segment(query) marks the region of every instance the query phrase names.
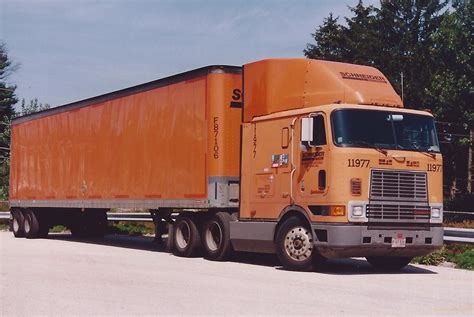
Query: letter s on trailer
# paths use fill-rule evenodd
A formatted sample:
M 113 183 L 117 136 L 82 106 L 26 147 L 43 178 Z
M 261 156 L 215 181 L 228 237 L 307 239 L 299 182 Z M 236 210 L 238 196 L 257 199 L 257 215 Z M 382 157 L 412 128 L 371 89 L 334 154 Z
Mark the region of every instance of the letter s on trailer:
M 15 236 L 33 238 L 44 236 L 53 224 L 67 224 L 76 235 L 103 235 L 106 222 L 106 211 L 111 208 L 140 208 L 150 210 L 157 224 L 165 220 L 170 223 L 170 246 L 178 256 L 192 256 L 202 244 L 205 258 L 223 261 L 232 251 L 276 252 L 284 267 L 295 270 L 308 270 L 326 258 L 365 256 L 373 266 L 389 269 L 398 269 L 408 264 L 412 257 L 432 252 L 442 245 L 442 170 L 442 161 L 432 115 L 423 111 L 404 109 L 401 100 L 383 74 L 373 67 L 306 59 L 268 59 L 240 66 L 209 66 L 15 119 L 12 126 L 10 200 Z M 172 212 L 180 212 L 175 221 L 169 217 Z

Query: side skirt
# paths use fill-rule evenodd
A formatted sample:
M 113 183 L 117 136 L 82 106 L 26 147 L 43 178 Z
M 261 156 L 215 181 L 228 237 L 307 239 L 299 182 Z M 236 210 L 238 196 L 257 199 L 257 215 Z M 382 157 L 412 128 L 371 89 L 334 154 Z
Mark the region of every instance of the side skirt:
M 232 245 L 235 251 L 267 253 L 276 253 L 275 249 L 274 236 L 277 222 L 263 222 L 241 221 L 236 221 L 234 222 L 230 222 L 230 237 Z

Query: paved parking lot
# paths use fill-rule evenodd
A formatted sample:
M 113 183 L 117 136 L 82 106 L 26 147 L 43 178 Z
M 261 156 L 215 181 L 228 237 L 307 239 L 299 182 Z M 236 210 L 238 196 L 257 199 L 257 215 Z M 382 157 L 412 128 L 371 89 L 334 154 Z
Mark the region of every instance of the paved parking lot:
M 400 272 L 389 274 L 376 272 L 362 259 L 331 260 L 324 272 L 291 272 L 282 270 L 274 256 L 264 255 L 240 254 L 231 262 L 213 262 L 200 258 L 180 258 L 169 254 L 151 243 L 152 238 L 140 237 L 109 236 L 102 240 L 74 240 L 68 235 L 53 235 L 46 239 L 30 240 L 13 238 L 12 233 L 2 232 L 0 236 L 0 316 L 21 315 L 197 315 L 343 315 L 385 316 L 390 315 L 409 316 L 428 315 L 447 316 L 452 315 L 473 316 L 474 272 L 450 268 L 411 265 Z

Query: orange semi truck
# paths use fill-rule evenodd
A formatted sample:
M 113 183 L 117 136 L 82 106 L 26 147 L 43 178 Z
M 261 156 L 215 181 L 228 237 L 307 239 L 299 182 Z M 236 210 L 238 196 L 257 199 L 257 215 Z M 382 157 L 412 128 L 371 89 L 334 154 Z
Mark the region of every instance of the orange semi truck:
M 408 264 L 412 257 L 429 253 L 443 245 L 442 213 L 442 162 L 433 116 L 428 112 L 404 109 L 402 102 L 383 73 L 372 67 L 308 59 L 266 59 L 238 67 L 232 66 L 210 66 L 14 119 L 12 126 L 10 193 L 13 232 L 16 237 L 35 238 L 45 236 L 52 225 L 61 224 L 68 226 L 74 234 L 85 236 L 103 236 L 107 221 L 106 211 L 112 208 L 137 208 L 149 210 L 157 224 L 169 222 L 169 246 L 178 256 L 191 256 L 200 251 L 211 260 L 224 260 L 234 251 L 277 253 L 283 267 L 294 270 L 308 270 L 326 258 L 364 256 L 376 268 L 398 269 Z

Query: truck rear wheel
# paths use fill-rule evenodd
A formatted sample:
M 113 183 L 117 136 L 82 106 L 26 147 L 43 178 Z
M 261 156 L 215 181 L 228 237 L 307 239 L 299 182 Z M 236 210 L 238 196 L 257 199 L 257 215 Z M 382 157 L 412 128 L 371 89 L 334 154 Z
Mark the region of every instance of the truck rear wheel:
M 375 268 L 380 270 L 391 271 L 396 271 L 401 269 L 409 264 L 413 258 L 411 257 L 366 257 L 367 261 Z
M 289 270 L 302 271 L 307 271 L 311 269 L 313 262 L 313 249 L 314 251 L 313 239 L 311 231 L 299 217 L 291 217 L 285 220 L 278 230 L 276 238 L 276 247 L 277 255 L 283 267 Z
M 25 219 L 23 214 L 20 210 L 14 209 L 16 210 L 12 210 L 12 231 L 15 237 L 18 238 L 25 237 L 24 226 L 24 221 Z
M 40 226 L 38 218 L 35 212 L 29 209 L 27 209 L 24 214 L 24 229 L 26 238 L 32 239 L 37 238 L 38 238 L 40 231 Z
M 198 226 L 195 220 L 190 216 L 179 216 L 176 220 L 174 227 L 174 232 L 173 236 L 174 242 L 174 254 L 178 256 L 186 257 L 190 257 L 196 254 L 201 244 Z
M 230 222 L 232 218 L 230 214 L 223 212 L 218 212 L 213 217 L 206 221 L 203 228 L 201 241 L 202 241 L 205 257 L 211 260 L 222 261 L 227 259 L 232 252 L 232 248 L 230 238 Z

